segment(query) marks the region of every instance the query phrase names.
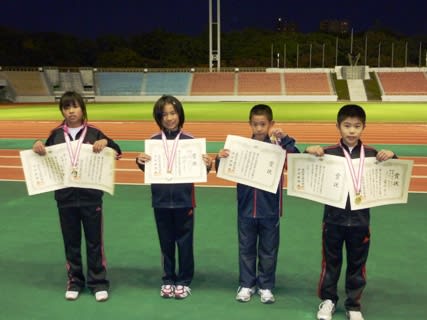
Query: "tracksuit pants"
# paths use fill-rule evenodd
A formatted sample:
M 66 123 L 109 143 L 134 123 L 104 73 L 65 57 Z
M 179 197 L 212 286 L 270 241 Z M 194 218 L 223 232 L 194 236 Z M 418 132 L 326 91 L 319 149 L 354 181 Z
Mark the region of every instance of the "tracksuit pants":
M 346 255 L 347 265 L 345 283 L 345 289 L 346 295 L 345 306 L 346 310 L 360 311 L 360 299 L 363 291 L 366 285 L 366 263 L 368 256 L 370 241 L 370 231 L 369 226 L 351 226 L 351 227 L 325 223 L 323 227 L 322 244 L 323 257 L 322 260 L 322 268 L 318 290 L 318 294 L 321 300 L 330 299 L 336 304 L 339 298 L 337 292 L 337 285 L 340 275 L 343 259 L 343 247 L 345 243 Z
M 160 243 L 162 256 L 163 272 L 162 282 L 166 285 L 181 285 L 188 286 L 191 284 L 194 274 L 193 236 L 194 230 L 194 208 L 154 208 L 155 219 Z M 176 246 L 178 250 L 178 272 L 176 272 Z
M 259 219 L 242 217 L 238 216 L 238 232 L 239 254 L 239 286 L 249 288 L 256 286 L 261 289 L 273 289 L 275 285 L 275 278 L 280 237 L 280 217 L 266 218 Z
M 98 205 L 96 206 L 73 207 L 59 208 L 60 225 L 62 232 L 65 250 L 67 274 L 68 276 L 67 290 L 78 291 L 82 291 L 85 285 L 93 292 L 109 289 L 109 282 L 106 278 L 106 261 L 104 253 L 103 240 L 103 225 L 102 206 Z M 81 252 L 82 227 L 83 227 L 86 245 L 87 259 L 87 282 L 84 275 Z

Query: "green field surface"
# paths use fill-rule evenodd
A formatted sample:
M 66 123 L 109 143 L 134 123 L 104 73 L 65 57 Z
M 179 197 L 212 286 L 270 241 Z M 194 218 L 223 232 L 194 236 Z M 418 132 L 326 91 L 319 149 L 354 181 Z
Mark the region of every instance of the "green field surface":
M 321 121 L 326 122 L 335 121 L 337 112 L 346 102 L 264 102 L 272 107 L 276 121 L 301 122 Z M 247 121 L 250 108 L 259 102 L 183 102 L 187 121 Z M 368 122 L 394 122 L 427 123 L 427 105 L 423 103 L 409 103 L 366 102 L 359 104 L 366 110 Z M 89 120 L 94 121 L 102 120 L 123 121 L 131 121 L 152 120 L 153 102 L 143 102 L 139 103 L 87 103 Z M 0 105 L 0 120 L 62 120 L 57 104 L 17 104 L 15 105 Z

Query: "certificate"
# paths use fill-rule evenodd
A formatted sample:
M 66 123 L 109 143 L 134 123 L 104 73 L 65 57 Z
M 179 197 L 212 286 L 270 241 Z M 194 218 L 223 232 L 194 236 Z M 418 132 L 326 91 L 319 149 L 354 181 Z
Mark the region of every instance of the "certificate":
M 177 141 L 176 152 L 174 156 L 170 172 L 168 172 L 168 161 L 163 141 L 154 139 L 145 140 L 145 153 L 151 156 L 151 160 L 145 163 L 144 178 L 144 182 L 148 184 L 154 183 L 159 184 L 186 183 L 207 182 L 207 171 L 203 156 L 206 152 L 206 139 L 201 138 L 197 139 L 181 139 Z M 173 148 L 174 140 L 166 140 L 169 150 Z
M 407 202 L 409 187 L 413 164 L 411 160 L 390 159 L 386 161 L 379 162 L 373 157 L 365 158 L 362 178 L 360 195 L 356 195 L 349 168 L 344 157 L 326 155 L 319 157 L 307 154 L 288 154 L 288 195 L 304 198 L 325 204 L 341 208 L 345 208 L 347 197 L 350 197 L 351 210 L 356 210 L 378 206 Z M 353 159 L 352 163 L 356 172 L 358 171 L 360 159 Z
M 225 142 L 224 148 L 229 150 L 229 157 L 221 159 L 218 169 L 217 176 L 223 179 L 243 184 L 272 193 L 276 193 L 280 181 L 283 175 L 283 171 L 286 155 L 286 151 L 277 145 L 256 140 L 233 135 L 228 135 Z
M 33 195 L 56 190 L 69 187 L 89 188 L 98 189 L 114 195 L 115 150 L 105 147 L 101 153 L 94 153 L 90 144 L 82 144 L 76 168 L 72 169 L 71 160 L 65 143 L 64 143 L 46 147 L 46 155 L 42 156 L 35 153 L 31 150 L 20 151 L 20 156 L 23 167 L 28 194 Z M 76 141 L 72 141 L 71 146 L 76 147 Z
M 348 181 L 348 187 L 350 195 L 350 201 L 352 210 L 368 208 L 377 206 L 401 203 L 407 203 L 408 193 L 413 164 L 412 160 L 391 159 L 380 162 L 373 157 L 365 158 L 364 166 L 364 170 L 361 188 L 361 197 L 359 201 L 356 201 L 356 195 L 351 181 Z M 353 159 L 353 166 L 358 170 L 359 163 L 359 159 Z M 348 166 L 345 167 L 348 173 Z
M 287 194 L 293 196 L 299 197 L 341 208 L 345 208 L 348 195 L 348 188 L 344 158 L 330 155 L 325 155 L 322 157 L 318 157 L 308 154 L 288 154 L 287 165 L 288 178 L 287 185 Z

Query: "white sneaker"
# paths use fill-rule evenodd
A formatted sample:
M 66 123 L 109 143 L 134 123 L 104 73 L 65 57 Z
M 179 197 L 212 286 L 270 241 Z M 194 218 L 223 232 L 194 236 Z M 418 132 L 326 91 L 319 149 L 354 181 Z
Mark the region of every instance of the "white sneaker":
M 238 290 L 237 294 L 235 298 L 237 301 L 242 302 L 249 302 L 252 296 L 255 292 L 255 287 L 250 288 L 244 287 L 239 287 Z
M 319 306 L 319 309 L 317 315 L 317 319 L 320 320 L 331 320 L 332 318 L 333 313 L 335 312 L 335 304 L 329 299 L 322 301 Z
M 65 294 L 65 299 L 70 300 L 75 300 L 77 299 L 79 295 L 79 291 L 73 291 L 69 290 L 69 291 L 67 290 Z
M 184 299 L 188 296 L 191 295 L 191 290 L 188 286 L 178 285 L 177 285 L 175 289 L 175 299 Z
M 364 319 L 361 312 L 359 311 L 347 311 L 346 315 L 349 320 L 364 320 Z
M 173 285 L 162 285 L 161 288 L 160 292 L 160 296 L 164 298 L 173 298 L 175 295 L 175 286 Z
M 101 291 L 99 291 L 95 293 L 95 298 L 97 302 L 102 302 L 108 300 L 109 295 L 108 292 L 109 291 L 103 290 Z
M 275 298 L 270 289 L 259 289 L 258 292 L 259 296 L 260 294 L 260 299 L 262 303 L 267 304 L 271 304 L 275 302 Z

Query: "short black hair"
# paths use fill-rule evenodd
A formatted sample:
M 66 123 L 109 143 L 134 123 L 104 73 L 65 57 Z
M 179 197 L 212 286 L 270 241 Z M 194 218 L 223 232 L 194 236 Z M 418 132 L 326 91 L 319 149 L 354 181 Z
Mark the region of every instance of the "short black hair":
M 253 116 L 256 115 L 265 115 L 269 121 L 272 121 L 273 119 L 273 113 L 271 107 L 267 105 L 263 104 L 258 104 L 254 106 L 253 106 L 249 114 L 249 121 L 251 121 Z
M 78 93 L 74 91 L 66 91 L 61 97 L 59 101 L 59 108 L 61 112 L 67 107 L 71 106 L 75 106 L 79 105 L 82 110 L 83 116 L 83 121 L 87 121 L 88 117 L 87 116 L 87 112 L 85 103 L 83 97 Z
M 364 110 L 361 106 L 354 104 L 347 104 L 347 105 L 342 106 L 337 115 L 337 122 L 339 126 L 345 119 L 349 117 L 356 118 L 360 119 L 364 126 L 366 122 L 366 114 Z
M 177 112 L 179 119 L 178 127 L 180 130 L 183 126 L 185 121 L 185 117 L 184 110 L 182 104 L 176 97 L 169 95 L 164 95 L 158 99 L 154 105 L 153 112 L 153 116 L 159 128 L 163 130 L 162 122 L 164 105 L 165 106 L 166 104 L 170 104 L 175 108 L 173 109 Z

